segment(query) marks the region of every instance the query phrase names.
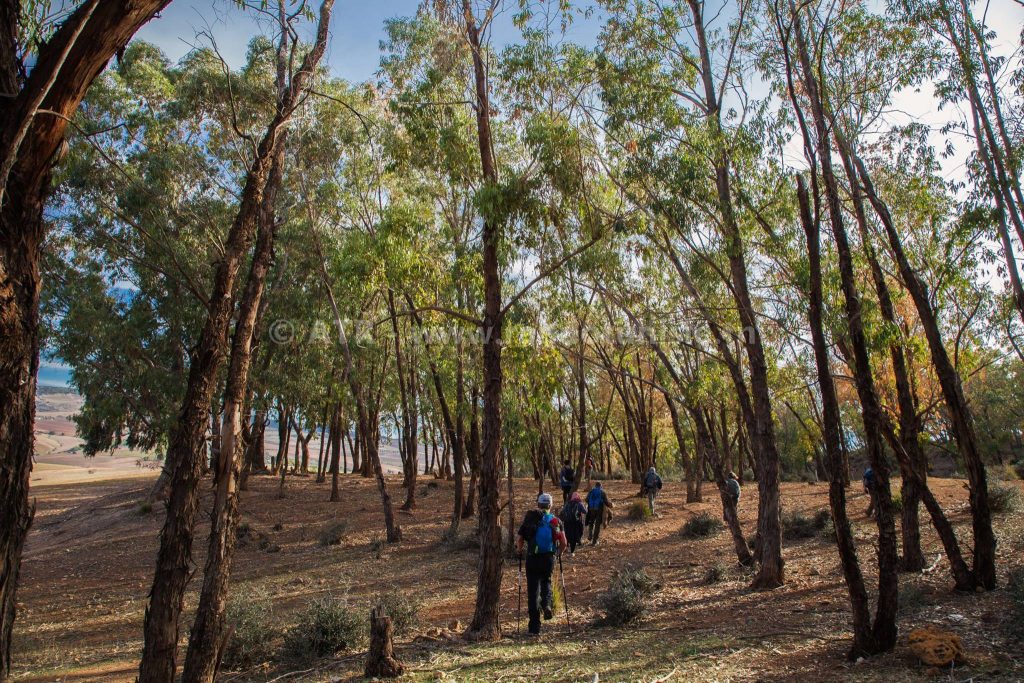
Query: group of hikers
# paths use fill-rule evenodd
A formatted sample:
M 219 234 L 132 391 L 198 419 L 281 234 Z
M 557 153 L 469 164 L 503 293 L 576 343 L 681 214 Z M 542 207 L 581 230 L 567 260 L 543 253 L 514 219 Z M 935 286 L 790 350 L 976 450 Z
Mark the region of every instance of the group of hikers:
M 561 563 L 561 555 L 566 549 L 571 557 L 583 542 L 584 530 L 591 547 L 599 544 L 601 530 L 611 521 L 613 505 L 599 480 L 595 482 L 584 499 L 577 490 L 576 473 L 569 462 L 565 462 L 559 475 L 559 486 L 563 495 L 563 504 L 558 516 L 552 512 L 553 498 L 549 493 L 541 493 L 537 500 L 537 509 L 527 512 L 518 531 L 516 546 L 520 559 L 520 573 L 525 549 L 528 608 L 528 634 L 539 635 L 542 614 L 545 620 L 553 619 L 553 596 L 551 582 L 556 560 Z M 655 499 L 664 484 L 654 467 L 650 467 L 642 482 L 652 516 L 655 510 Z M 591 474 L 592 461 L 586 464 L 588 482 Z

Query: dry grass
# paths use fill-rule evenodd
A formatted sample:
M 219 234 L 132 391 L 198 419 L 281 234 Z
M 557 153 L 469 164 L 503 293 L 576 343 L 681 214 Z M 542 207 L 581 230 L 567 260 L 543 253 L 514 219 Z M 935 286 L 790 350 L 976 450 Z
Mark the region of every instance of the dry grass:
M 351 476 L 341 479 L 341 503 L 328 503 L 329 485 L 298 476 L 288 481 L 288 498 L 276 499 L 277 480 L 254 476 L 242 500 L 243 520 L 281 548 L 270 554 L 251 544 L 237 551 L 231 599 L 255 593 L 268 595 L 282 631 L 294 625 L 309 600 L 343 593 L 355 608 L 367 612 L 378 596 L 396 591 L 419 604 L 418 625 L 398 639 L 398 654 L 410 668 L 407 680 L 592 680 L 651 680 L 674 672 L 672 681 L 875 681 L 887 683 L 931 680 L 900 645 L 894 653 L 854 666 L 843 660 L 848 640 L 848 599 L 833 544 L 808 540 L 785 548 L 787 584 L 768 593 L 749 592 L 750 574 L 735 568 L 731 537 L 723 533 L 700 539 L 683 538 L 678 532 L 685 520 L 700 513 L 721 517 L 717 499 L 684 506 L 685 487 L 668 481 L 660 497 L 663 515 L 644 524 L 614 524 L 602 534 L 602 545 L 585 547 L 563 565 L 573 634 L 568 633 L 563 613 L 545 625 L 540 644 L 515 637 L 516 563 L 508 563 L 500 597 L 506 638 L 498 643 L 470 644 L 448 637 L 464 629 L 472 614 L 476 573 L 475 545 L 463 549 L 440 544 L 451 506 L 452 483 L 440 482 L 411 514 L 397 514 L 405 538 L 401 544 L 376 547 L 383 528 L 374 482 Z M 162 518 L 162 507 L 140 516 L 137 505 L 149 482 L 128 481 L 52 486 L 37 490 L 39 509 L 28 543 L 22 577 L 14 659 L 16 681 L 133 681 L 141 642 L 141 625 Z M 950 627 L 963 637 L 971 663 L 955 680 L 1023 680 L 1024 668 L 1005 623 L 1012 611 L 1009 590 L 966 596 L 953 593 L 941 547 L 928 524 L 921 524 L 929 564 L 940 558 L 930 574 L 900 578 L 908 596 L 927 595 L 901 616 L 901 631 L 932 621 Z M 599 600 L 615 570 L 638 561 L 661 587 L 640 626 L 598 628 Z M 292 671 L 289 681 L 355 680 L 362 671 L 362 652 L 357 650 L 300 667 L 276 660 L 232 680 L 265 681 Z M 1020 512 L 996 517 L 1002 586 L 1009 568 L 1024 566 L 1024 528 Z M 966 494 L 961 480 L 930 479 L 969 555 L 970 531 Z M 874 586 L 873 522 L 862 517 L 867 499 L 851 490 L 856 537 L 868 586 Z M 809 517 L 827 505 L 827 485 L 783 484 L 785 507 Z M 209 487 L 205 485 L 193 560 L 203 566 L 208 525 Z M 753 537 L 757 504 L 755 486 L 747 487 L 739 512 L 745 535 Z M 349 527 L 337 546 L 321 546 L 317 537 L 324 527 L 343 518 Z M 635 484 L 607 482 L 611 500 L 625 509 L 634 498 Z M 517 510 L 526 510 L 534 495 L 535 482 L 517 481 Z M 198 577 L 191 584 L 182 623 L 183 645 L 195 606 Z M 707 569 L 720 563 L 729 569 L 708 585 Z M 388 480 L 394 497 L 401 498 L 397 477 Z M 472 518 L 461 525 L 468 535 L 476 524 Z

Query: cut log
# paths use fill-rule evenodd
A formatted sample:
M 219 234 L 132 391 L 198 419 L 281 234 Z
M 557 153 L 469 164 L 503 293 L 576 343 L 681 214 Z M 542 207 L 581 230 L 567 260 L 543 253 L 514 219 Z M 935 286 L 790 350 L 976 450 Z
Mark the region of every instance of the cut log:
M 369 678 L 394 678 L 403 674 L 405 669 L 404 664 L 394 657 L 393 640 L 393 629 L 392 620 L 381 605 L 371 610 L 370 625 L 370 643 L 364 675 Z

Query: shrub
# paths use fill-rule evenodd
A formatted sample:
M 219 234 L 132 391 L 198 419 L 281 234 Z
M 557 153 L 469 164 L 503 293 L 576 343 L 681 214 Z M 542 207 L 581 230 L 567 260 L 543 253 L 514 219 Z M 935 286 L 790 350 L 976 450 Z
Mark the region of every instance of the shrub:
M 1020 490 L 1016 485 L 1010 484 L 996 484 L 989 489 L 989 504 L 991 512 L 998 514 L 1013 512 L 1020 510 L 1022 506 L 1022 495 Z
M 723 580 L 727 573 L 727 568 L 722 563 L 716 563 L 706 570 L 704 578 L 704 583 L 710 585 L 715 584 Z
M 687 521 L 682 528 L 680 533 L 685 538 L 703 538 L 712 536 L 720 532 L 723 528 L 723 523 L 715 516 L 705 511 L 699 513 Z
M 383 607 L 391 619 L 395 635 L 400 636 L 407 634 L 418 625 L 421 602 L 398 592 L 389 592 L 378 597 L 377 604 Z
M 827 542 L 836 543 L 836 530 L 834 522 L 830 515 L 828 520 L 821 529 L 818 534 L 819 538 Z
M 784 512 L 781 518 L 783 538 L 787 540 L 795 540 L 811 538 L 822 532 L 832 522 L 831 513 L 827 510 L 818 510 L 811 518 L 800 512 Z
M 339 545 L 343 539 L 347 529 L 347 522 L 343 521 L 339 521 L 328 525 L 322 529 L 318 536 L 319 545 L 326 546 Z
M 378 534 L 371 539 L 369 547 L 371 552 L 377 559 L 381 559 L 386 543 L 385 538 Z
M 1014 463 L 1013 468 L 1017 479 L 1024 479 L 1024 460 L 1021 460 Z
M 264 594 L 246 595 L 244 600 L 227 606 L 226 623 L 232 628 L 231 635 L 224 649 L 222 660 L 226 667 L 237 670 L 251 667 L 268 659 L 269 647 L 271 642 L 277 634 L 270 597 Z
M 641 620 L 648 608 L 648 603 L 659 587 L 641 566 L 627 565 L 614 574 L 607 591 L 599 597 L 599 606 L 604 611 L 603 623 L 613 626 L 635 623 Z
M 1007 587 L 1012 601 L 1005 627 L 1010 637 L 1015 641 L 1024 642 L 1024 568 L 1018 567 L 1010 571 L 1008 578 Z
M 899 611 L 901 615 L 911 615 L 932 604 L 931 595 L 929 591 L 921 586 L 916 584 L 907 584 L 905 583 L 900 586 L 898 599 Z
M 648 502 L 637 500 L 632 503 L 628 509 L 627 514 L 628 519 L 635 521 L 648 521 L 653 518 Z
M 478 548 L 479 544 L 479 539 L 473 532 L 456 530 L 454 533 L 449 527 L 442 533 L 441 540 L 441 547 L 450 552 L 459 552 Z
M 329 655 L 354 646 L 362 640 L 367 628 L 363 621 L 345 600 L 329 596 L 312 600 L 300 616 L 298 623 L 287 632 L 284 643 L 284 654 L 291 659 L 306 661 Z
M 894 514 L 901 514 L 903 510 L 903 501 L 902 496 L 900 492 L 895 492 L 891 494 L 891 498 L 893 510 Z
M 147 515 L 153 512 L 153 504 L 149 501 L 144 501 L 138 504 L 137 511 L 138 515 Z

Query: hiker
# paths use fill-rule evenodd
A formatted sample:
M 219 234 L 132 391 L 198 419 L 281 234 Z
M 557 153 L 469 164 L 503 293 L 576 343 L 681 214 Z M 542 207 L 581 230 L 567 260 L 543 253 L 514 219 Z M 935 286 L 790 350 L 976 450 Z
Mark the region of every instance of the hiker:
M 571 556 L 573 555 L 577 546 L 582 540 L 585 519 L 587 512 L 586 508 L 579 493 L 574 491 L 563 507 L 560 516 L 565 532 L 569 550 Z
M 655 499 L 663 484 L 662 480 L 656 471 L 655 467 L 651 466 L 645 476 L 643 490 L 647 497 L 651 514 L 653 517 L 655 512 Z
M 866 514 L 869 519 L 873 517 L 876 511 L 876 486 L 875 473 L 870 466 L 865 469 L 863 476 L 863 487 L 865 492 L 869 497 L 869 505 Z
M 561 521 L 551 513 L 552 499 L 551 494 L 541 493 L 537 501 L 538 509 L 527 512 L 519 529 L 516 545 L 517 550 L 521 555 L 525 545 L 527 549 L 526 564 L 528 606 L 529 619 L 528 634 L 538 635 L 540 631 L 540 616 L 542 610 L 545 621 L 553 618 L 553 602 L 551 579 L 555 564 L 555 556 L 566 548 L 566 540 Z
M 563 504 L 568 501 L 575 483 L 575 472 L 568 461 L 564 461 L 563 466 L 560 472 L 559 483 L 563 496 Z
M 588 532 L 588 539 L 592 545 L 597 545 L 601 529 L 606 522 L 606 517 L 610 517 L 610 511 L 614 506 L 610 501 L 599 480 L 587 495 L 587 505 L 586 524 Z
M 741 493 L 741 487 L 736 474 L 732 471 L 728 472 L 725 484 L 726 488 L 726 492 L 734 505 L 738 505 Z
M 585 467 L 586 479 L 588 486 L 591 484 L 591 480 L 595 469 L 595 463 L 593 458 L 588 454 L 585 461 Z

